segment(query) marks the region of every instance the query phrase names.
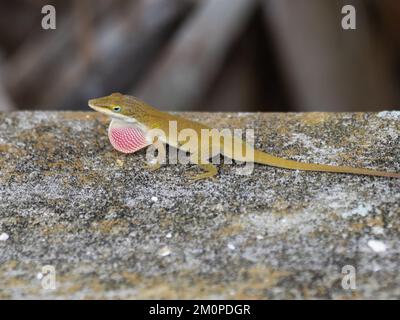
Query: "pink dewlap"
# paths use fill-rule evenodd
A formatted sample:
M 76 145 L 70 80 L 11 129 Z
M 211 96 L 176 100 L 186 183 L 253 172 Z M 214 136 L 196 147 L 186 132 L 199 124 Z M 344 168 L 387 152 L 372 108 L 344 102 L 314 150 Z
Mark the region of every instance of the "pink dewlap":
M 143 131 L 136 127 L 117 127 L 113 128 L 111 127 L 109 131 L 109 138 L 111 143 L 115 149 L 121 152 L 126 153 L 133 153 L 143 148 L 148 145 L 144 135 Z

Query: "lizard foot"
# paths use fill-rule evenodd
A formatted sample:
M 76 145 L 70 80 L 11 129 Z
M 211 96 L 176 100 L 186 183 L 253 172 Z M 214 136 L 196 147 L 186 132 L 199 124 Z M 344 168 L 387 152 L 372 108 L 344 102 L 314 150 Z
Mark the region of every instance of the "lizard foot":
M 188 179 L 192 182 L 209 178 L 214 179 L 218 172 L 217 168 L 214 165 L 210 164 L 199 164 L 199 165 L 202 169 L 206 171 L 206 172 L 200 174 L 194 175 L 190 175 L 189 174 Z
M 144 167 L 144 169 L 146 169 L 151 172 L 153 172 L 161 168 L 161 164 L 157 163 L 153 164 L 146 164 Z

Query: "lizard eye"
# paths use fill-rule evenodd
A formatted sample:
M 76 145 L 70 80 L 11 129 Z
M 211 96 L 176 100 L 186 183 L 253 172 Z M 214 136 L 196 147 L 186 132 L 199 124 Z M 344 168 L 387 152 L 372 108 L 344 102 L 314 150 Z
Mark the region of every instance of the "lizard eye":
M 114 108 L 113 106 L 113 111 L 115 112 L 119 112 L 118 113 L 121 111 L 121 107 L 119 106 L 115 106 Z

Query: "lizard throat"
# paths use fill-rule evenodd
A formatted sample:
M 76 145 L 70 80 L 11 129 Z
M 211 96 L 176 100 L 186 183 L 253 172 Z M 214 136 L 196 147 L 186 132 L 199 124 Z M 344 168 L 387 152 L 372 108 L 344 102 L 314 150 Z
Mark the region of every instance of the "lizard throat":
M 135 152 L 149 145 L 146 139 L 145 132 L 138 126 L 134 124 L 116 120 L 117 119 L 113 119 L 110 124 L 108 132 L 109 139 L 112 145 L 116 150 L 126 154 Z

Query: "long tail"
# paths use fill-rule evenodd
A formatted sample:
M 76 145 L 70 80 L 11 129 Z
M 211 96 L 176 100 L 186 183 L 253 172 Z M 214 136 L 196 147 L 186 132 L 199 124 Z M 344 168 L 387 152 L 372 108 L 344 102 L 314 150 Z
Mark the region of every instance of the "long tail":
M 254 153 L 254 162 L 257 163 L 281 168 L 297 170 L 316 171 L 336 173 L 355 174 L 361 175 L 380 176 L 385 177 L 400 178 L 400 173 L 380 171 L 373 170 L 369 169 L 359 168 L 355 168 L 343 166 L 338 166 L 306 163 L 290 160 L 285 159 L 273 156 L 261 151 L 255 150 Z

